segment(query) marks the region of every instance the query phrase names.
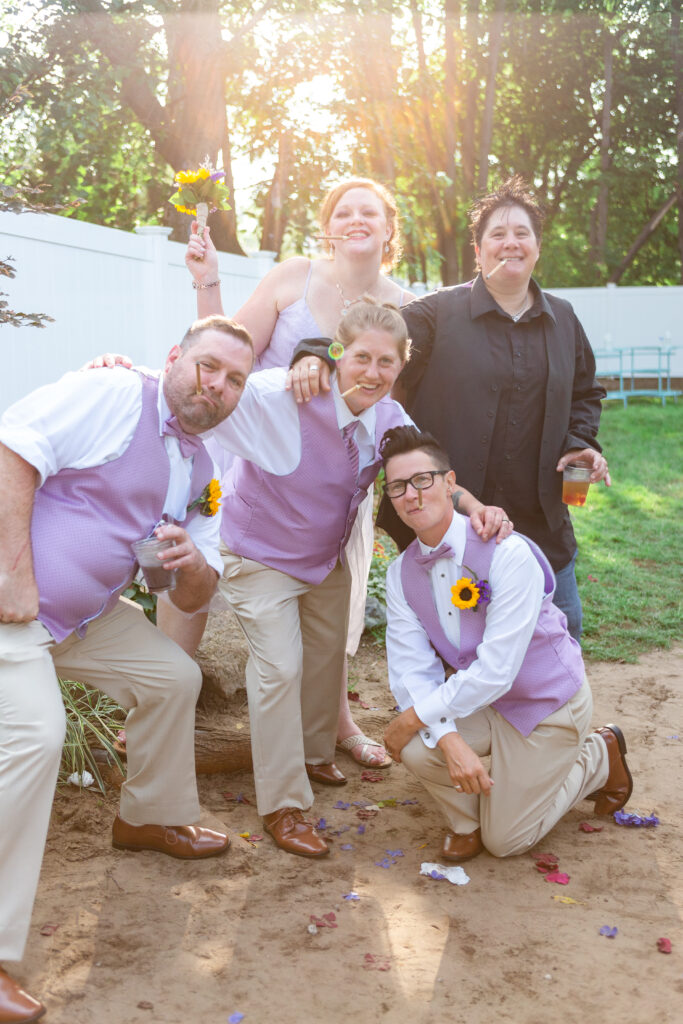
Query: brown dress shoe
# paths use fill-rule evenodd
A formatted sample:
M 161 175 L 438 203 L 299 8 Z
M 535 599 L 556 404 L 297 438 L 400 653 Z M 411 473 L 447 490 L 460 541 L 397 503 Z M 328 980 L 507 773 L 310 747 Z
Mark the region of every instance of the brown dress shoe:
M 277 845 L 285 851 L 301 856 L 312 858 L 324 856 L 329 853 L 329 848 L 325 840 L 320 836 L 311 822 L 305 820 L 300 809 L 289 807 L 285 807 L 263 816 L 264 828 L 272 837 Z
M 599 815 L 611 814 L 619 810 L 629 801 L 633 788 L 633 781 L 624 756 L 627 751 L 625 739 L 622 732 L 617 726 L 611 724 L 594 730 L 601 735 L 607 746 L 609 773 L 605 785 L 599 790 L 591 794 L 590 798 L 595 800 L 595 813 Z
M 324 785 L 335 786 L 341 786 L 346 785 L 347 779 L 334 763 L 320 764 L 307 764 L 305 766 L 308 778 Z
M 462 862 L 473 858 L 480 854 L 484 849 L 481 838 L 481 829 L 477 829 L 468 834 L 459 834 L 449 831 L 444 838 L 441 854 L 442 859 L 452 862 Z
M 208 828 L 199 826 L 131 825 L 118 816 L 114 820 L 112 832 L 112 844 L 115 848 L 135 851 L 150 850 L 163 853 L 179 859 L 197 859 L 211 857 L 224 853 L 231 843 L 228 836 Z
M 46 1011 L 45 1007 L 22 989 L 20 985 L 9 976 L 5 971 L 0 968 L 0 1024 L 23 1024 L 27 1022 L 35 1021 L 42 1017 Z

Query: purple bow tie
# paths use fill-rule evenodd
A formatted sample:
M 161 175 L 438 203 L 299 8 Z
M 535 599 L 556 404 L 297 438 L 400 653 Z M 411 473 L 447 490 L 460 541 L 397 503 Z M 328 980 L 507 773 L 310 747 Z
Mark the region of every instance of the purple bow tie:
M 454 552 L 451 546 L 444 542 L 439 547 L 425 555 L 419 554 L 415 556 L 415 562 L 427 571 L 432 568 L 435 563 L 440 559 L 454 557 Z
M 165 436 L 173 436 L 177 438 L 182 456 L 185 458 L 192 456 L 202 447 L 202 441 L 198 436 L 185 433 L 174 415 L 173 416 L 165 421 L 162 433 Z

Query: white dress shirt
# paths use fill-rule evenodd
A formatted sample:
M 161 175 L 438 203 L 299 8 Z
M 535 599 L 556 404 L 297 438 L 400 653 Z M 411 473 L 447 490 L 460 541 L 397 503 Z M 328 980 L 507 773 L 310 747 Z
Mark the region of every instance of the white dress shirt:
M 282 476 L 292 473 L 301 461 L 301 432 L 298 405 L 292 392 L 284 390 L 288 369 L 275 367 L 254 373 L 248 377 L 243 395 L 233 413 L 204 436 L 207 440 L 207 448 L 222 470 L 222 449 L 252 462 L 273 475 Z M 361 470 L 375 460 L 375 445 L 376 408 L 372 406 L 355 416 L 341 397 L 334 372 L 331 378 L 332 395 L 340 431 L 350 422 L 358 419 L 359 425 L 353 438 L 359 449 L 359 469 Z M 330 401 L 329 395 L 323 394 L 313 401 Z M 413 421 L 404 412 L 406 425 Z
M 509 690 L 520 669 L 537 621 L 544 595 L 543 572 L 527 544 L 520 537 L 511 536 L 496 546 L 489 573 L 492 598 L 488 605 L 479 607 L 476 614 L 486 616 L 484 635 L 470 668 L 457 671 L 446 680 L 443 665 L 416 615 L 405 600 L 400 576 L 403 554 L 388 569 L 386 587 L 388 621 L 386 635 L 390 687 L 401 712 L 412 706 L 425 727 L 419 732 L 427 746 L 434 747 L 443 735 L 457 730 L 455 721 L 490 705 Z M 466 519 L 455 513 L 443 540 L 454 550 L 454 557 L 439 559 L 428 572 L 440 623 L 448 639 L 457 647 L 460 639 L 460 611 L 452 602 L 451 588 L 461 577 L 472 575 L 463 565 L 466 536 Z M 432 549 L 419 542 L 422 554 L 428 554 Z
M 139 375 L 123 368 L 69 372 L 58 381 L 38 389 L 8 408 L 0 419 L 0 442 L 35 467 L 39 475 L 39 487 L 51 476 L 63 469 L 83 469 L 97 467 L 117 458 L 126 451 L 132 439 L 142 411 L 142 382 Z M 190 495 L 192 457 L 183 458 L 177 438 L 165 435 L 164 441 L 170 464 L 170 478 L 162 512 L 180 522 L 185 518 Z M 196 515 L 187 527 L 188 532 L 210 566 L 220 574 L 223 566 L 219 551 L 220 508 L 219 513 L 212 517 Z M 170 414 L 161 384 L 158 390 L 159 433 Z M 214 474 L 218 479 L 218 469 L 214 465 Z

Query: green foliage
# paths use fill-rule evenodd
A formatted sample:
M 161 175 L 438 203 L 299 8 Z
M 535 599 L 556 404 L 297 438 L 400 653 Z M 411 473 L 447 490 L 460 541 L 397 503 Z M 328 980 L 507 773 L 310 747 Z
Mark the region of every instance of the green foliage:
M 109 762 L 116 767 L 125 775 L 125 771 L 115 748 L 114 743 L 125 719 L 126 712 L 109 697 L 78 682 L 60 680 L 60 687 L 66 714 L 66 734 L 58 780 L 59 784 L 66 784 L 70 775 L 77 772 L 80 776 L 87 769 L 94 777 L 100 792 L 106 791 L 98 763 L 93 754 L 93 749 L 100 749 L 106 752 Z
M 398 271 L 413 280 L 463 280 L 472 270 L 466 211 L 477 193 L 516 171 L 531 179 L 549 211 L 540 272 L 546 284 L 558 287 L 602 284 L 614 272 L 640 231 L 673 192 L 681 175 L 676 137 L 680 105 L 674 68 L 672 4 L 662 0 L 599 3 L 595 0 L 480 0 L 476 3 L 447 3 L 443 0 L 274 0 L 255 6 L 247 0 L 201 4 L 188 0 L 94 5 L 84 0 L 47 0 L 32 21 L 0 16 L 8 40 L 1 48 L 0 117 L 4 120 L 0 154 L 9 184 L 49 182 L 54 194 L 78 197 L 82 204 L 65 215 L 123 228 L 175 216 L 165 202 L 176 158 L 194 161 L 221 151 L 226 171 L 234 161 L 242 230 L 262 231 L 266 206 L 286 228 L 283 254 L 310 250 L 314 212 L 327 186 L 350 172 L 378 177 L 397 192 L 406 232 L 405 260 Z M 621 280 L 626 284 L 669 284 L 681 281 L 675 206 L 637 255 Z M 601 154 L 606 83 L 605 43 L 612 40 L 613 59 L 609 152 Z M 596 247 L 597 202 L 607 187 L 607 235 L 604 252 Z M 492 100 L 489 139 L 487 98 Z
M 599 436 L 609 462 L 613 487 L 591 486 L 586 506 L 572 512 L 579 549 L 577 576 L 584 609 L 584 651 L 588 657 L 601 660 L 634 662 L 641 653 L 658 648 L 668 649 L 672 642 L 680 641 L 683 610 L 681 579 L 683 552 L 679 522 L 683 499 L 682 460 L 683 404 L 662 406 L 652 399 L 633 400 L 626 410 L 616 404 L 605 406 Z
M 372 559 L 368 579 L 368 596 L 377 598 L 382 604 L 386 604 L 385 586 L 387 569 L 398 553 L 393 541 L 388 537 L 383 538 L 374 542 Z
M 144 584 L 135 579 L 128 588 L 124 591 L 123 596 L 136 603 L 142 608 L 146 617 L 154 624 L 156 624 L 157 595 L 149 592 Z

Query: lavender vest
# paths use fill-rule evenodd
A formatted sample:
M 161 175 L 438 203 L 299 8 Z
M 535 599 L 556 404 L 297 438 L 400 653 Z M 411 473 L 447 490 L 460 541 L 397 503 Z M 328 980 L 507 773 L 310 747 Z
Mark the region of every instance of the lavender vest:
M 39 619 L 58 643 L 75 630 L 82 637 L 90 621 L 110 611 L 138 570 L 131 546 L 133 541 L 149 536 L 161 520 L 170 476 L 170 466 L 163 438 L 159 434 L 159 421 L 157 405 L 157 379 L 140 375 L 142 379 L 142 411 L 133 437 L 126 451 L 116 459 L 90 469 L 63 469 L 46 480 L 35 496 L 31 530 L 34 570 L 40 596 Z M 198 497 L 212 476 L 212 461 L 203 448 L 194 455 L 189 502 Z M 180 525 L 185 526 L 198 513 L 194 509 Z
M 544 597 L 538 620 L 521 668 L 509 691 L 491 705 L 524 736 L 528 736 L 540 722 L 566 703 L 578 691 L 585 678 L 580 646 L 567 632 L 565 615 L 551 602 L 555 587 L 554 575 L 545 556 L 533 541 L 518 534 L 530 547 L 544 573 Z M 476 658 L 478 644 L 482 641 L 486 620 L 484 608 L 460 610 L 460 649 L 456 648 L 447 638 L 439 620 L 427 571 L 414 560 L 420 550 L 416 539 L 405 551 L 401 567 L 401 578 L 405 599 L 415 613 L 436 651 L 445 662 L 456 670 L 468 668 Z M 488 579 L 491 563 L 495 550 L 495 537 L 485 543 L 480 540 L 468 522 L 463 563 L 481 579 Z M 490 601 L 495 602 L 495 590 Z
M 380 469 L 381 461 L 377 449 L 385 430 L 404 423 L 403 408 L 387 397 L 376 404 L 375 459 L 355 478 L 337 421 L 332 395 L 299 406 L 302 451 L 299 465 L 290 475 L 278 476 L 267 472 L 245 460 L 237 459 L 232 468 L 227 492 L 223 500 L 222 539 L 231 551 L 311 584 L 322 582 L 343 556 L 359 506 Z

